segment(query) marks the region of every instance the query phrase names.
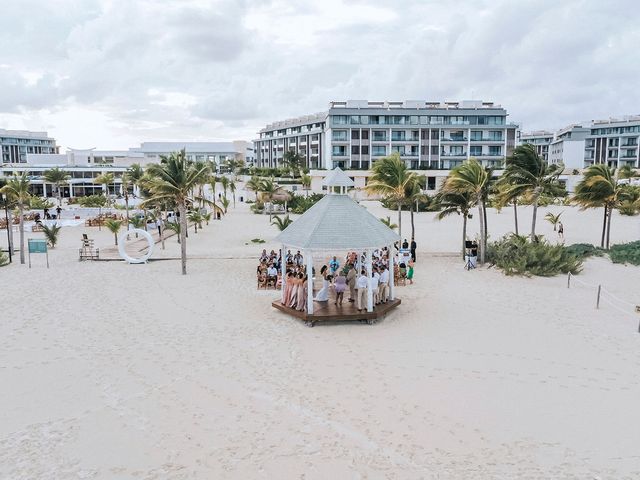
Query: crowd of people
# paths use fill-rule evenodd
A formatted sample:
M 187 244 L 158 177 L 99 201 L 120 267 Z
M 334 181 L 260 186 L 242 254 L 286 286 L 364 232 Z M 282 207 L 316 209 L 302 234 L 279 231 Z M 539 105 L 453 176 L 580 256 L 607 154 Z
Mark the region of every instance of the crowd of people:
M 367 275 L 365 255 L 357 252 L 348 252 L 342 261 L 333 255 L 321 268 L 322 286 L 315 296 L 314 301 L 329 302 L 332 290 L 334 305 L 342 306 L 346 291 L 349 295 L 347 301 L 355 304 L 357 311 L 367 310 L 367 295 L 370 284 L 374 306 L 389 302 L 389 285 L 391 272 L 389 270 L 389 252 L 387 247 L 374 250 L 371 254 L 372 273 L 371 278 Z M 307 309 L 308 294 L 309 282 L 304 258 L 299 250 L 294 253 L 288 249 L 284 255 L 281 250 L 268 252 L 264 248 L 259 258 L 259 264 L 257 269 L 258 285 L 271 286 L 284 289 L 282 303 L 287 306 L 296 310 L 303 311 Z M 412 238 L 411 249 L 406 239 L 402 245 L 402 249 L 411 250 L 408 258 L 401 255 L 399 246 L 395 245 L 394 277 L 396 284 L 407 279 L 412 285 L 415 262 L 415 242 Z M 284 282 L 282 277 L 284 261 Z M 312 272 L 315 277 L 315 268 L 312 267 Z

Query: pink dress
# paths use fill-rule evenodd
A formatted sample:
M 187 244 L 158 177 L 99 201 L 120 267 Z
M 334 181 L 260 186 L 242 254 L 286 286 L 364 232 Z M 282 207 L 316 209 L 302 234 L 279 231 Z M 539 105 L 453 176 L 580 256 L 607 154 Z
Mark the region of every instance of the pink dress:
M 298 288 L 297 279 L 292 279 L 289 287 L 290 291 L 289 292 L 289 296 L 287 305 L 291 308 L 297 308 L 297 296 Z
M 306 282 L 301 281 L 299 285 L 298 283 L 297 290 L 297 310 L 303 311 L 306 310 L 306 296 L 305 292 L 306 288 Z

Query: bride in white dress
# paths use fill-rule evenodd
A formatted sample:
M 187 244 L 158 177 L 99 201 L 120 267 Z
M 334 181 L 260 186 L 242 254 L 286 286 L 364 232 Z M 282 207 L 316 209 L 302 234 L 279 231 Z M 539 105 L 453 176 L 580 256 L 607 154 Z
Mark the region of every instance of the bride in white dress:
M 327 266 L 323 265 L 320 272 L 323 278 L 322 288 L 318 292 L 314 300 L 320 302 L 325 302 L 329 300 L 329 281 L 327 277 Z

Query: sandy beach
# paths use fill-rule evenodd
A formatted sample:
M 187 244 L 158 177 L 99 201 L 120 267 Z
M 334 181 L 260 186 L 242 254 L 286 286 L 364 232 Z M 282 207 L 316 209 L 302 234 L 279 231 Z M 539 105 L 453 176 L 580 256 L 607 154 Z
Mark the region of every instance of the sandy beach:
M 128 265 L 122 262 L 77 262 L 81 233 L 87 233 L 101 249 L 113 246 L 113 235 L 104 229 L 65 226 L 59 246 L 50 252 L 51 269 L 46 269 L 43 257 L 33 257 L 33 269 L 16 264 L 0 269 L 3 290 L 0 340 L 0 479 L 209 479 L 286 478 L 317 479 L 640 478 L 640 351 L 639 316 L 632 307 L 640 302 L 637 287 L 640 269 L 597 258 L 587 262 L 569 290 L 566 276 L 547 278 L 507 277 L 493 267 L 466 272 L 456 253 L 461 241 L 461 219 L 455 216 L 438 223 L 431 212 L 415 216 L 418 251 L 414 286 L 397 287 L 403 305 L 377 325 L 347 324 L 309 327 L 270 308 L 276 291 L 256 291 L 255 267 L 261 248 L 276 248 L 277 229 L 239 203 L 222 222 L 213 222 L 196 235 L 190 230 L 188 276 L 180 276 L 176 238 L 167 239 L 167 250 L 157 249 L 148 265 Z M 566 243 L 600 243 L 601 212 L 551 206 L 550 211 L 563 211 Z M 640 239 L 639 218 L 614 215 L 611 243 Z M 489 230 L 492 240 L 513 229 L 512 211 L 506 208 L 500 213 L 489 210 Z M 538 214 L 538 231 L 557 241 L 543 209 Z M 363 202 L 377 216 L 398 217 L 375 202 Z M 530 208 L 520 208 L 520 232 L 529 232 Z M 598 283 L 607 290 L 599 310 L 594 309 Z M 409 214 L 403 216 L 403 236 L 410 236 Z M 265 239 L 263 246 L 250 244 L 252 237 Z M 5 231 L 0 231 L 0 245 L 6 245 Z M 475 214 L 469 232 L 478 228 Z

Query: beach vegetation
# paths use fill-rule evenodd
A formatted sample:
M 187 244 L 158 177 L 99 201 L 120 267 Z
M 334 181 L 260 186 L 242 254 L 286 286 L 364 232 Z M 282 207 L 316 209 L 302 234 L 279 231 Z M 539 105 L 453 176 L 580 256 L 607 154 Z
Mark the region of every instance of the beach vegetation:
M 59 234 L 62 227 L 57 225 L 55 222 L 51 225 L 42 224 L 42 230 L 44 235 L 47 242 L 51 248 L 55 248 L 59 238 Z
M 553 225 L 553 231 L 557 231 L 557 225 L 560 221 L 560 218 L 563 212 L 561 212 L 557 215 L 552 213 L 553 212 L 548 212 L 545 216 L 545 220 L 546 220 Z
M 255 198 L 256 202 L 258 199 L 258 193 L 260 189 L 261 184 L 261 180 L 260 177 L 256 176 L 252 176 L 245 184 L 245 188 L 248 190 L 253 191 L 256 197 Z
M 228 208 L 230 204 L 230 200 L 228 199 L 226 195 L 224 195 L 220 200 L 220 202 L 222 206 L 224 214 L 225 214 L 228 212 Z
M 152 164 L 147 167 L 148 180 L 143 181 L 145 186 L 151 193 L 150 199 L 142 203 L 143 208 L 147 202 L 170 202 L 176 205 L 179 214 L 180 230 L 179 234 L 181 246 L 181 267 L 183 276 L 187 274 L 187 258 L 186 241 L 187 219 L 187 206 L 193 203 L 192 192 L 200 185 L 206 181 L 209 175 L 207 166 L 197 166 L 187 160 L 185 150 L 174 152 L 167 156 L 162 156 L 160 164 Z
M 595 256 L 601 256 L 604 254 L 604 250 L 591 244 L 585 243 L 579 243 L 577 244 L 573 244 L 569 246 L 565 246 L 565 250 L 574 255 L 578 258 L 583 260 L 590 257 Z
M 436 219 L 441 220 L 453 214 L 461 215 L 463 220 L 462 233 L 462 240 L 461 249 L 463 259 L 465 255 L 465 246 L 467 238 L 467 221 L 472 217 L 471 210 L 474 206 L 475 198 L 471 192 L 462 190 L 460 193 L 444 191 L 440 192 L 438 196 L 438 202 L 442 210 L 436 215 Z
M 266 243 L 266 241 L 262 239 L 258 238 L 253 238 L 255 239 L 251 239 L 251 243 L 257 244 L 261 244 Z
M 507 157 L 505 169 L 502 179 L 502 194 L 511 199 L 519 197 L 525 197 L 533 207 L 530 239 L 535 242 L 536 232 L 537 211 L 541 199 L 545 195 L 553 199 L 565 193 L 565 187 L 558 181 L 564 167 L 560 164 L 549 164 L 537 154 L 535 147 L 529 144 L 525 144 L 515 148 L 512 154 Z
M 188 213 L 188 217 L 189 221 L 193 223 L 194 227 L 194 232 L 196 233 L 198 232 L 198 228 L 202 229 L 202 223 L 204 219 L 202 214 L 198 211 L 196 210 L 192 210 Z
M 146 225 L 146 220 L 145 216 L 140 214 L 132 215 L 129 219 L 129 224 L 135 229 L 144 229 Z M 138 233 L 136 231 L 135 235 L 137 239 L 138 237 Z
M 540 276 L 548 277 L 563 273 L 578 274 L 582 268 L 582 260 L 563 246 L 558 244 L 551 244 L 539 236 L 533 242 L 529 237 L 513 234 L 509 234 L 490 244 L 487 250 L 487 258 L 490 263 L 498 267 L 507 275 Z
M 44 198 L 33 196 L 29 199 L 29 208 L 33 210 L 38 210 L 51 209 L 54 207 L 54 203 Z
M 16 175 L 5 181 L 4 185 L 0 190 L 0 192 L 6 195 L 9 202 L 15 204 L 18 210 L 19 220 L 20 255 L 20 263 L 25 265 L 24 220 L 24 212 L 25 206 L 28 206 L 31 196 L 29 191 L 30 183 L 29 179 L 25 172 L 20 175 Z
M 408 193 L 413 192 L 415 188 L 415 184 L 419 182 L 419 176 L 414 172 L 409 171 L 405 163 L 396 151 L 391 155 L 380 159 L 374 162 L 371 168 L 372 172 L 365 190 L 368 193 L 381 195 L 396 202 L 398 214 L 398 234 L 402 237 L 402 224 L 401 209 L 403 205 L 408 205 L 409 198 Z
M 284 231 L 293 221 L 288 214 L 282 218 L 277 215 L 274 216 L 272 220 L 271 225 L 275 225 L 278 229 L 280 231 Z
M 94 183 L 104 186 L 104 190 L 108 200 L 109 192 L 109 185 L 113 185 L 115 181 L 115 177 L 113 173 L 109 172 L 106 172 L 101 174 L 94 179 Z
M 61 193 L 61 185 L 67 183 L 70 177 L 69 173 L 62 169 L 58 167 L 54 167 L 45 171 L 43 175 L 43 182 L 52 184 L 55 188 L 56 196 L 58 200 L 58 205 L 62 206 Z
M 0 251 L 0 268 L 9 264 L 9 260 L 8 255 L 1 250 Z
M 478 209 L 480 221 L 480 236 L 479 249 L 480 263 L 484 264 L 486 259 L 487 241 L 488 235 L 486 225 L 486 212 L 485 201 L 488 196 L 488 192 L 490 184 L 491 171 L 483 167 L 475 158 L 471 158 L 453 169 L 441 187 L 441 194 L 455 194 L 467 196 L 473 200 L 473 203 Z
M 112 219 L 106 219 L 104 223 L 105 227 L 111 232 L 114 234 L 115 244 L 116 245 L 118 245 L 118 233 L 123 223 L 123 221 L 122 220 Z
M 608 250 L 610 245 L 610 230 L 613 210 L 620 207 L 622 202 L 626 200 L 625 195 L 626 189 L 630 187 L 624 184 L 618 183 L 615 168 L 611 168 L 604 164 L 595 164 L 587 168 L 584 172 L 583 178 L 576 186 L 573 198 L 574 203 L 578 204 L 582 209 L 591 208 L 603 208 L 604 214 L 600 246 Z
M 640 241 L 631 242 L 622 244 L 616 244 L 612 245 L 608 252 L 610 258 L 613 263 L 640 265 Z
M 90 195 L 81 197 L 78 197 L 77 202 L 80 206 L 87 208 L 93 208 L 104 207 L 108 204 L 108 199 L 103 195 L 99 194 Z
M 299 172 L 302 166 L 304 161 L 304 157 L 300 154 L 292 150 L 287 150 L 283 155 L 282 164 L 283 162 L 283 168 L 286 172 L 286 174 L 290 174 L 294 178 Z
M 179 239 L 181 238 L 180 231 L 180 223 L 176 221 L 170 221 L 165 223 L 165 229 L 166 229 L 173 232 L 177 235 L 177 241 L 180 245 L 181 240 Z
M 397 224 L 393 223 L 391 220 L 390 216 L 386 216 L 388 217 L 380 218 L 380 221 L 384 224 L 389 228 L 393 230 L 394 230 L 398 227 Z
M 298 214 L 302 214 L 304 213 L 324 197 L 324 195 L 319 193 L 313 193 L 313 194 L 305 196 L 294 195 L 288 202 L 288 205 L 292 213 Z

